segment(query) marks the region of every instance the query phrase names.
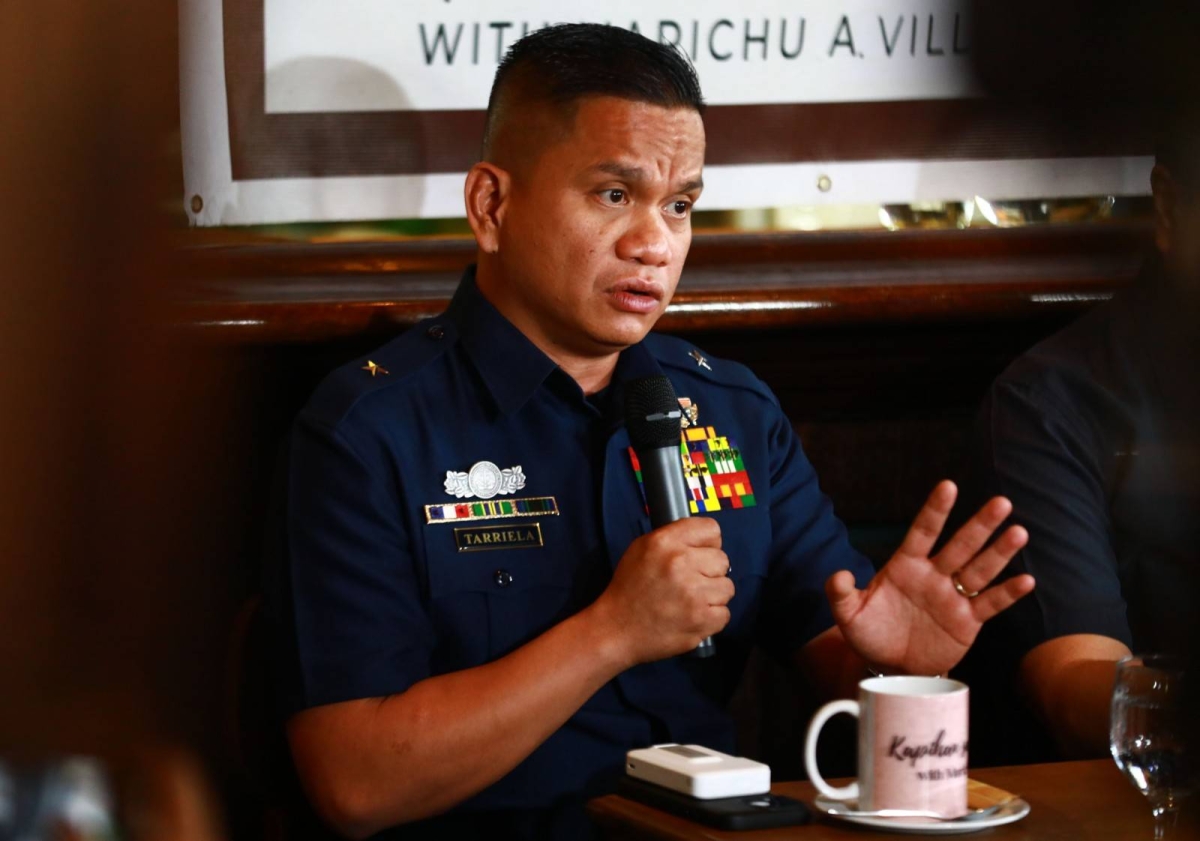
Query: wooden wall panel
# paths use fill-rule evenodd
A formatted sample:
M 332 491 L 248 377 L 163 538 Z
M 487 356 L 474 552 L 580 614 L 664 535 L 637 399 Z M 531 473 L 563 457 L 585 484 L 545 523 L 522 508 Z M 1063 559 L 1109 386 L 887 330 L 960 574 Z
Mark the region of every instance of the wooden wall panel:
M 1141 222 L 1001 230 L 745 234 L 698 234 L 674 300 L 659 329 L 679 331 L 1024 319 L 1076 313 L 1130 280 L 1150 234 Z M 308 343 L 367 336 L 384 339 L 416 321 L 442 311 L 475 248 L 470 240 L 449 239 L 392 243 L 284 244 L 197 249 L 190 252 L 195 276 L 182 290 L 181 322 L 216 340 L 240 343 Z
M 938 478 L 961 478 L 975 409 L 987 385 L 1016 355 L 1130 281 L 1151 238 L 1141 222 L 1006 230 L 791 234 L 712 234 L 697 236 L 678 294 L 659 328 L 689 339 L 706 353 L 746 363 L 773 388 L 799 431 L 824 487 L 863 550 L 880 560 L 894 547 L 895 530 L 907 522 Z M 252 422 L 254 508 L 264 508 L 279 444 L 288 425 L 320 378 L 338 364 L 372 349 L 419 319 L 441 313 L 474 249 L 468 240 L 391 243 L 240 246 L 191 250 L 192 278 L 178 289 L 177 321 L 202 342 L 219 344 L 235 357 L 250 403 L 240 409 Z M 247 516 L 249 553 L 258 551 L 253 533 L 260 511 Z

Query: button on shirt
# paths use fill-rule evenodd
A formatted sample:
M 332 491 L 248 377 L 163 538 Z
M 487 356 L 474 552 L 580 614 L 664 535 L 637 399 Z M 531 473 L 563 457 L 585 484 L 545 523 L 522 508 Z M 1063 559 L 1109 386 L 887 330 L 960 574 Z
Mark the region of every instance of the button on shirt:
M 654 335 L 621 353 L 610 388 L 587 399 L 577 384 L 485 300 L 468 270 L 447 313 L 413 329 L 369 357 L 388 374 L 371 375 L 367 358 L 338 369 L 321 385 L 294 426 L 288 483 L 288 561 L 275 589 L 283 613 L 286 711 L 355 699 L 401 693 L 418 681 L 500 658 L 596 600 L 630 543 L 651 529 L 621 414 L 623 383 L 638 376 L 668 374 L 678 394 L 697 406 L 700 434 L 718 453 L 721 470 L 744 467 L 746 480 L 707 498 L 697 482 L 698 513 L 718 519 L 736 588 L 729 626 L 716 637 L 717 656 L 708 660 L 677 657 L 634 667 L 613 679 L 512 772 L 455 810 L 534 810 L 608 790 L 621 771 L 626 750 L 662 741 L 695 742 L 733 752 L 733 724 L 724 709 L 755 641 L 783 658 L 832 624 L 822 585 L 838 569 L 850 569 L 862 587 L 870 576 L 870 564 L 851 548 L 787 419 L 770 391 L 741 365 L 709 358 L 702 368 L 691 354 L 697 349 L 677 339 Z M 464 473 L 501 492 L 485 500 L 448 493 L 466 482 Z

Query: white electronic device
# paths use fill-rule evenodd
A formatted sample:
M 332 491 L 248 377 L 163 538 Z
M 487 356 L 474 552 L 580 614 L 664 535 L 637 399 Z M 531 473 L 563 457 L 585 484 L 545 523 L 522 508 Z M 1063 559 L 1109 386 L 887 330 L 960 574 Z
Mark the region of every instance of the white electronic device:
M 731 756 L 699 745 L 683 745 L 667 743 L 627 752 L 626 772 L 629 776 L 644 780 L 702 800 L 767 793 L 770 788 L 770 767 L 764 764 L 744 758 Z

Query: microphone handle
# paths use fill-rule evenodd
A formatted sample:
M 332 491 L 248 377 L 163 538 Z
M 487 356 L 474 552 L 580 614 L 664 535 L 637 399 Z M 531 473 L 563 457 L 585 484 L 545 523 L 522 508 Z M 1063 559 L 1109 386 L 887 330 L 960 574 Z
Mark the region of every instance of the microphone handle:
M 656 448 L 639 455 L 647 503 L 653 528 L 658 528 L 690 516 L 687 493 L 680 464 L 679 447 L 675 446 Z
M 657 528 L 690 516 L 687 491 L 682 472 L 678 444 L 668 447 L 654 448 L 638 454 L 652 527 Z M 703 639 L 689 655 L 699 658 L 706 658 L 715 655 L 715 645 L 711 636 Z

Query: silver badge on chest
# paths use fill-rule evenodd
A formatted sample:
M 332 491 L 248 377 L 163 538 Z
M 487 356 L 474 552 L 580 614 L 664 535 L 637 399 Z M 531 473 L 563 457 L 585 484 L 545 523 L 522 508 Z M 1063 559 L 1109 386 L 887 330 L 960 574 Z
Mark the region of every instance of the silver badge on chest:
M 481 461 L 474 464 L 468 472 L 446 471 L 445 491 L 457 498 L 470 498 L 489 499 L 499 494 L 510 494 L 525 487 L 526 478 L 520 465 L 501 470 L 494 462 Z

